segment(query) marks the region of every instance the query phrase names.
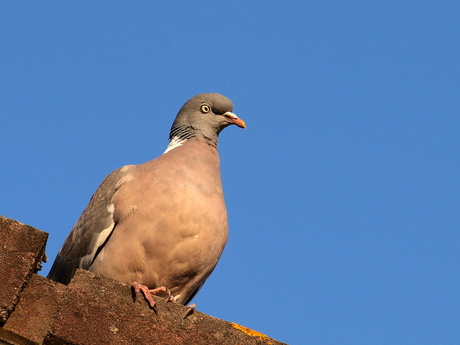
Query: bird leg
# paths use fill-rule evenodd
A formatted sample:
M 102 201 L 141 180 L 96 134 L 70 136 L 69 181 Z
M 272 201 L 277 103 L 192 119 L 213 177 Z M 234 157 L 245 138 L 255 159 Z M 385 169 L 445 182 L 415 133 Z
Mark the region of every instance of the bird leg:
M 146 286 L 138 283 L 137 282 L 133 282 L 132 286 L 134 290 L 134 300 L 136 300 L 137 292 L 141 291 L 148 303 L 151 308 L 156 312 L 156 307 L 155 302 L 152 296 L 162 292 L 166 292 L 169 296 L 168 299 L 171 297 L 170 290 L 163 286 L 158 287 L 154 289 L 150 289 Z
M 177 303 L 177 297 L 172 295 L 169 289 L 164 286 L 161 286 L 154 289 L 150 289 L 146 286 L 138 283 L 134 281 L 132 285 L 134 292 L 134 300 L 136 300 L 137 292 L 142 292 L 150 307 L 156 312 L 157 312 L 156 304 L 154 300 L 152 295 L 155 295 L 159 293 L 165 292 L 168 294 L 168 298 L 166 299 L 166 303 L 170 302 Z M 188 318 L 194 312 L 196 308 L 196 304 L 192 304 L 187 307 L 187 311 L 183 316 L 184 319 Z

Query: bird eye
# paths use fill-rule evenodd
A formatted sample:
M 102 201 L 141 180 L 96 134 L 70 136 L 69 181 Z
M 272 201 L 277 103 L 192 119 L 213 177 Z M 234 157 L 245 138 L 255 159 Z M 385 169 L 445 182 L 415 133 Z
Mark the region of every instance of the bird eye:
M 211 109 L 209 105 L 205 104 L 203 105 L 201 105 L 201 111 L 204 113 L 206 113 L 210 112 Z

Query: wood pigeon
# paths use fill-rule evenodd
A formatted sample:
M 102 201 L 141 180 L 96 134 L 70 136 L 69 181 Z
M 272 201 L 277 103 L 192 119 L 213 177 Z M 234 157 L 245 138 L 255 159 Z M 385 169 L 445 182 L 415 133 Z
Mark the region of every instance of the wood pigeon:
M 92 197 L 89 203 L 65 241 L 55 260 L 48 277 L 53 280 L 68 284 L 77 268 L 82 268 L 124 283 L 132 284 L 136 291 L 141 290 L 153 308 L 154 303 L 150 293 L 165 291 L 178 303 L 187 304 L 199 290 L 214 269 L 223 251 L 228 235 L 227 213 L 222 190 L 217 145 L 219 133 L 226 127 L 233 124 L 246 129 L 245 122 L 232 113 L 233 105 L 229 99 L 217 93 L 204 93 L 195 96 L 185 103 L 178 113 L 170 131 L 169 144 L 165 152 L 157 158 L 139 165 L 128 165 L 115 170 L 105 178 Z

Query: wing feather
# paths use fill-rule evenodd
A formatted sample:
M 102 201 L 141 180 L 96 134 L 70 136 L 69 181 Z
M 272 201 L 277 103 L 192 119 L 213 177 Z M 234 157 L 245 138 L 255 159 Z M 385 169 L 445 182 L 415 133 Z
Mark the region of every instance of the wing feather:
M 118 190 L 128 181 L 130 181 L 129 175 L 135 165 L 128 165 L 114 171 L 106 177 L 93 195 L 89 203 L 68 236 L 57 256 L 48 276 L 48 278 L 65 284 L 69 283 L 76 269 L 79 268 L 89 269 L 96 256 L 99 252 L 98 249 L 105 244 L 107 240 L 116 227 L 117 221 L 114 216 L 115 210 L 115 206 L 113 202 L 114 197 Z

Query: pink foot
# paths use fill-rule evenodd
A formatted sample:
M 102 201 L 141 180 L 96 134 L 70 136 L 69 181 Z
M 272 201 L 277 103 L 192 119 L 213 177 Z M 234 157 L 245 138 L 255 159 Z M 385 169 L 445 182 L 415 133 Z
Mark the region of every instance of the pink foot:
M 140 291 L 142 292 L 149 305 L 152 309 L 156 311 L 156 305 L 152 295 L 158 294 L 158 293 L 162 292 L 166 292 L 170 295 L 169 289 L 163 286 L 158 287 L 154 289 L 150 289 L 146 286 L 138 283 L 137 282 L 133 282 L 132 286 L 134 290 L 134 300 L 136 300 L 137 293 Z

